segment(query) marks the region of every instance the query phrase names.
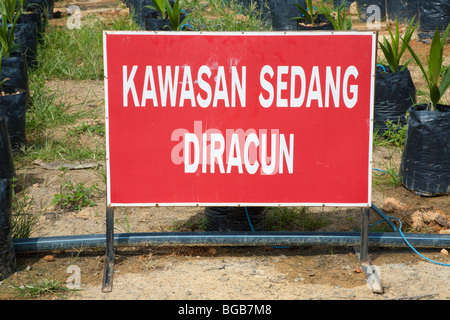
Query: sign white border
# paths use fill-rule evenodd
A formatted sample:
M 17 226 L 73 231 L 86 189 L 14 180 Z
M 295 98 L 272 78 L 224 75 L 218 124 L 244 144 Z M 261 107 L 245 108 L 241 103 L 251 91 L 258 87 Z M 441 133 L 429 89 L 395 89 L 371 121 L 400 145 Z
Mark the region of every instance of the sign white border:
M 145 207 L 170 206 L 243 206 L 284 206 L 288 207 L 293 206 L 320 207 L 371 207 L 372 176 L 372 159 L 373 137 L 373 124 L 375 84 L 378 31 L 318 31 L 310 32 L 296 31 L 254 32 L 213 32 L 191 31 L 187 33 L 182 31 L 103 31 L 104 76 L 105 96 L 105 115 L 106 145 L 107 203 L 108 206 L 127 207 L 137 207 L 141 206 Z M 207 36 L 231 36 L 247 35 L 256 36 L 278 36 L 289 35 L 314 36 L 333 35 L 337 36 L 342 35 L 372 35 L 372 58 L 370 98 L 370 132 L 369 136 L 368 191 L 368 203 L 305 203 L 301 202 L 297 203 L 203 203 L 192 202 L 172 203 L 111 203 L 110 184 L 110 168 L 109 137 L 109 115 L 107 55 L 106 37 L 108 34 L 137 35 L 153 34 L 172 35 Z

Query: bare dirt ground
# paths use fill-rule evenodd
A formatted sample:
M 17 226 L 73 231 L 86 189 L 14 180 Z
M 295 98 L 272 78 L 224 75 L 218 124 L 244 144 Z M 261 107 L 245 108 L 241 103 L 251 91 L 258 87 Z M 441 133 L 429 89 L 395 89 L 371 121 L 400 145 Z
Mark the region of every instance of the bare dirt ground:
M 112 292 L 103 293 L 101 289 L 105 250 L 81 249 L 21 254 L 17 254 L 17 272 L 0 283 L 0 300 L 29 299 L 18 295 L 11 287 L 34 283 L 36 279 L 59 278 L 63 283 L 71 276 L 66 272 L 69 264 L 80 267 L 80 290 L 66 293 L 64 299 L 77 300 L 306 300 L 450 300 L 450 268 L 426 261 L 405 245 L 399 248 L 369 247 L 372 262 L 379 267 L 384 293 L 373 293 L 368 287 L 354 248 L 333 246 L 311 246 L 282 249 L 270 247 L 217 247 L 213 246 L 129 247 L 117 247 Z M 90 161 L 97 166 L 88 169 L 68 170 L 64 176 L 51 165 L 38 161 L 17 170 L 20 186 L 30 197 L 34 210 L 41 213 L 33 237 L 99 234 L 105 233 L 105 163 L 101 161 Z M 420 197 L 401 186 L 391 186 L 382 183 L 373 185 L 372 202 L 388 215 L 398 217 L 407 228 L 406 232 L 446 233 L 449 228 L 432 219 L 413 225 L 412 214 L 430 212 L 450 221 L 450 196 Z M 115 232 L 150 232 L 190 230 L 191 222 L 203 219 L 203 208 L 191 207 L 133 208 L 117 208 L 115 214 Z M 47 82 L 48 87 L 61 95 L 76 108 L 95 110 L 97 116 L 84 122 L 104 121 L 104 81 L 51 81 Z M 97 205 L 77 211 L 67 211 L 51 205 L 52 198 L 59 190 L 64 177 L 76 183 L 82 182 L 89 186 L 96 184 L 99 190 L 95 195 Z M 318 231 L 355 231 L 360 227 L 361 210 L 352 208 L 310 208 L 311 212 L 326 217 L 330 222 Z M 102 15 L 124 13 L 115 1 L 66 1 L 57 3 L 54 10 L 63 12 L 69 4 L 78 4 L 84 10 L 101 8 Z M 390 148 L 375 146 L 373 150 L 373 167 L 382 169 L 387 162 L 399 165 L 401 153 Z M 428 258 L 441 263 L 450 263 L 447 248 L 417 248 Z M 418 87 L 423 85 L 418 69 L 412 67 L 413 77 Z M 103 138 L 83 137 L 88 144 L 104 143 Z M 50 294 L 31 299 L 59 299 L 62 297 Z M 426 50 L 428 46 L 413 40 L 413 46 Z M 371 223 L 382 218 L 372 211 Z M 55 134 L 60 133 L 71 128 L 55 129 Z M 374 171 L 374 182 L 378 180 Z M 57 19 L 52 23 L 62 23 Z

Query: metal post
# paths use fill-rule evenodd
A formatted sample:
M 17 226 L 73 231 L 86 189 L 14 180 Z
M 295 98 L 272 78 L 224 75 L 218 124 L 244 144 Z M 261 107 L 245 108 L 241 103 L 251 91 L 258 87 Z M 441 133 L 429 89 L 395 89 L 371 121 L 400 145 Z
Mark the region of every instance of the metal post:
M 104 269 L 102 288 L 102 292 L 111 292 L 112 290 L 113 274 L 115 254 L 114 251 L 114 210 L 112 206 L 107 206 L 106 209 L 106 249 Z
M 368 207 L 362 209 L 361 226 L 361 232 L 360 255 L 359 259 L 361 263 L 368 263 L 369 261 L 368 246 L 368 240 L 370 214 L 370 208 Z
M 381 281 L 380 272 L 379 267 L 375 266 L 372 262 L 370 258 L 368 250 L 369 236 L 370 207 L 362 208 L 361 227 L 361 233 L 360 246 L 359 251 L 356 247 L 355 250 L 359 252 L 359 259 L 362 268 L 366 276 L 367 284 L 370 289 L 375 293 L 383 293 L 384 291 Z

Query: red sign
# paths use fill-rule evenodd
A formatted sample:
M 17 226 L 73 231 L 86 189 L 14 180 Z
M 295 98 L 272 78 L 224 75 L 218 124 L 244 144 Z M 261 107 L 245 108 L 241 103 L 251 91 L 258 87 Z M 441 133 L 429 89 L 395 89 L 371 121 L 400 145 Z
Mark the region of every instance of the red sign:
M 363 206 L 370 205 L 373 95 L 377 36 L 375 32 L 278 33 L 104 32 L 107 139 L 108 206 L 192 205 L 330 205 Z

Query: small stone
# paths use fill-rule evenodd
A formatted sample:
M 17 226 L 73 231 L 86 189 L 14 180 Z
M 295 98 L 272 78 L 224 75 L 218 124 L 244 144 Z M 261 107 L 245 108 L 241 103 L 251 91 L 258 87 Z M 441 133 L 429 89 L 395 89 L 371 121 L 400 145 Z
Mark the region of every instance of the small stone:
M 45 256 L 44 256 L 43 260 L 49 262 L 55 261 L 55 257 L 52 255 L 47 255 Z
M 26 267 L 26 271 L 30 271 L 31 269 L 31 265 L 29 265 Z
M 441 252 L 441 254 L 447 256 L 448 255 L 448 251 L 446 249 L 442 249 Z

